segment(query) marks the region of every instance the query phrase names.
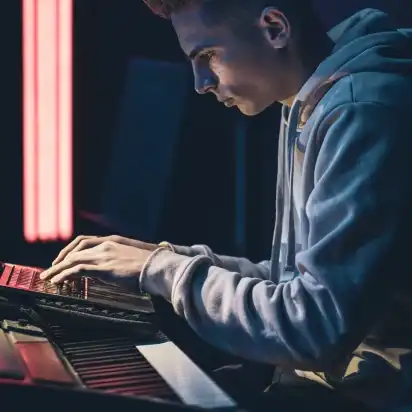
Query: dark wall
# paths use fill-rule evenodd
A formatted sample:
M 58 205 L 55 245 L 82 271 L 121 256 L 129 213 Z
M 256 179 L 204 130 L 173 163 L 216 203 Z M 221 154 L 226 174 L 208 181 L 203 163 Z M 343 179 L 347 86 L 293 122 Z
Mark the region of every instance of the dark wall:
M 2 45 L 1 90 L 0 96 L 1 104 L 0 161 L 0 259 L 8 258 L 11 249 L 21 242 L 22 225 L 21 218 L 22 210 L 21 197 L 22 162 L 21 121 L 21 45 L 20 5 L 18 1 L 10 1 L 2 3 L 0 15 L 1 45 Z

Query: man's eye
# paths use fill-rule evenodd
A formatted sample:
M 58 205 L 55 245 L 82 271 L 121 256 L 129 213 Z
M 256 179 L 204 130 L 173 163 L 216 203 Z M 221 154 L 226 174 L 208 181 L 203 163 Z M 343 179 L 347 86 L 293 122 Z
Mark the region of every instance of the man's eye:
M 214 56 L 215 58 L 215 53 L 212 51 L 208 51 L 210 52 L 206 52 L 201 55 L 201 58 L 208 61 L 212 59 Z

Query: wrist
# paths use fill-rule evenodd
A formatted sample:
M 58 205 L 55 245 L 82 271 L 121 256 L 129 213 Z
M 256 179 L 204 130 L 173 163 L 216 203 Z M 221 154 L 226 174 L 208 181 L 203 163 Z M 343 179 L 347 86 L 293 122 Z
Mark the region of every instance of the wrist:
M 173 245 L 166 241 L 163 241 L 158 244 L 159 249 L 160 248 L 166 248 L 173 252 L 175 252 L 175 250 L 173 246 Z
M 146 290 L 143 284 L 143 279 L 148 276 L 147 274 L 149 266 L 151 266 L 152 261 L 154 257 L 163 252 L 169 253 L 173 253 L 171 249 L 168 247 L 163 246 L 163 242 L 159 244 L 157 248 L 151 252 L 149 252 L 141 268 L 138 279 L 139 289 L 141 293 L 150 293 L 150 290 Z M 153 277 L 156 274 L 155 271 L 151 270 L 149 275 Z

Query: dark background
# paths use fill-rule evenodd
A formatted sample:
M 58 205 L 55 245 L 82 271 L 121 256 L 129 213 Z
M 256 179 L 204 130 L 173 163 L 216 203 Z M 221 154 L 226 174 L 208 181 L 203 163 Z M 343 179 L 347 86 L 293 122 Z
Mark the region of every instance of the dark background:
M 118 147 L 121 141 L 117 140 L 119 112 L 124 102 L 124 89 L 131 58 L 142 58 L 165 62 L 185 64 L 170 24 L 156 17 L 138 0 L 77 0 L 75 4 L 74 53 L 74 115 L 75 225 L 76 233 L 105 234 L 114 231 L 140 238 L 139 223 L 150 217 L 144 215 L 138 198 L 128 198 L 129 206 L 137 211 L 129 223 L 126 216 L 110 230 L 90 219 L 90 215 L 110 217 L 102 198 L 108 198 L 114 185 L 128 190 L 125 184 L 146 187 L 152 186 L 146 197 L 150 200 L 157 187 L 165 189 L 154 229 L 143 234 L 150 241 L 169 240 L 180 244 L 206 243 L 220 253 L 245 255 L 255 260 L 267 258 L 270 248 L 274 215 L 278 121 L 279 107 L 275 105 L 257 117 L 245 118 L 235 111 L 222 108 L 211 98 L 198 96 L 191 90 L 183 96 L 172 95 L 166 86 L 160 93 L 159 97 L 174 105 L 177 98 L 182 99 L 184 107 L 179 128 L 174 134 L 176 140 L 169 169 L 165 173 L 168 177 L 164 184 L 142 185 L 142 181 L 149 182 L 157 180 L 150 174 L 142 174 L 141 169 L 138 174 L 131 161 L 130 174 L 137 173 L 133 183 L 108 179 L 108 171 L 117 168 L 113 161 L 113 151 L 123 149 Z M 47 266 L 63 244 L 26 244 L 23 239 L 22 218 L 21 35 L 21 6 L 18 0 L 2 1 L 0 15 L 2 36 L 2 127 L 0 142 L 0 260 Z M 382 8 L 404 25 L 412 26 L 412 3 L 408 0 L 379 1 L 333 0 L 316 0 L 316 5 L 323 22 L 328 29 L 357 10 L 366 7 Z M 161 138 L 155 151 L 147 146 L 145 159 L 155 163 L 164 147 Z M 160 121 L 153 112 L 153 122 Z

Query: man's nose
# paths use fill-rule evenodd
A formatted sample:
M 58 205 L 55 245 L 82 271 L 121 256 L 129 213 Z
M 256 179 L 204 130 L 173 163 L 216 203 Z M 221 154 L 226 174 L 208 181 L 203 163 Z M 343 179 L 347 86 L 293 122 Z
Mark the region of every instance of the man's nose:
M 218 81 L 215 75 L 211 72 L 207 73 L 203 72 L 205 73 L 199 73 L 195 74 L 195 88 L 196 92 L 200 94 L 204 94 L 210 91 L 215 89 L 218 85 Z

